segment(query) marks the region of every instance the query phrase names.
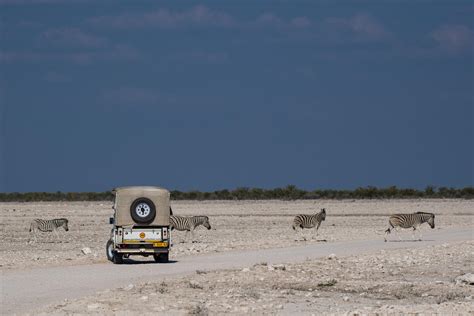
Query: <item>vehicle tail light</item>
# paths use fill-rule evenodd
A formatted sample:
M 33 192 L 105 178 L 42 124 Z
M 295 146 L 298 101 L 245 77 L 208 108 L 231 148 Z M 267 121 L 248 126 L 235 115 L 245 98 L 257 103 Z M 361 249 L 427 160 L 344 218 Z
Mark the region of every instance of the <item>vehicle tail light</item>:
M 168 237 L 168 229 L 167 228 L 163 228 L 163 239 L 167 239 Z

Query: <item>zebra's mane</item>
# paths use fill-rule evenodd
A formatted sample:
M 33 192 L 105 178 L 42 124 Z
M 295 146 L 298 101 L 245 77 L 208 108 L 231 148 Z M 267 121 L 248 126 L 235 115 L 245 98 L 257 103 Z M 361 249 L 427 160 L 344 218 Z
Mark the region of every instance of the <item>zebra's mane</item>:
M 414 214 L 419 214 L 430 215 L 434 216 L 434 214 L 433 213 L 425 212 L 417 212 Z
M 63 221 L 68 222 L 68 219 L 66 218 L 56 218 L 54 219 L 49 219 L 49 221 L 55 220 L 58 221 Z M 44 221 L 44 219 L 37 218 L 33 220 L 36 220 L 34 221 L 38 220 L 40 221 Z

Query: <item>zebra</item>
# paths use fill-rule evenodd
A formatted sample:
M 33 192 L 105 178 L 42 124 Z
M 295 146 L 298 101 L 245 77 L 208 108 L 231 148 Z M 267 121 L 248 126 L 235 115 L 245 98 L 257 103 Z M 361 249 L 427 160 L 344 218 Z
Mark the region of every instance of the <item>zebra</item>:
M 58 228 L 63 227 L 65 231 L 69 231 L 68 224 L 68 219 L 64 218 L 58 218 L 60 219 L 45 220 L 39 219 L 35 219 L 31 222 L 29 232 L 34 234 L 35 242 L 37 241 L 36 234 L 37 230 L 44 232 L 53 232 L 55 233 L 57 238 L 59 239 Z
M 209 230 L 211 229 L 211 225 L 210 225 L 208 216 L 193 216 L 189 217 L 179 216 L 170 216 L 170 228 L 171 230 L 175 229 L 179 231 L 186 231 L 185 240 L 190 231 L 193 239 L 194 239 L 194 230 L 197 226 L 202 225 Z
M 434 221 L 435 217 L 434 213 L 420 212 L 409 214 L 395 214 L 390 216 L 389 221 L 389 228 L 385 232 L 384 240 L 387 241 L 387 235 L 391 233 L 391 229 L 395 229 L 400 240 L 402 239 L 398 233 L 398 228 L 413 228 L 413 238 L 415 241 L 415 230 L 422 224 L 427 222 L 433 230 L 435 227 L 435 223 Z M 420 230 L 420 236 L 419 240 L 421 241 L 422 235 Z
M 322 208 L 320 212 L 313 215 L 309 215 L 303 214 L 298 215 L 294 218 L 292 227 L 296 232 L 296 228 L 299 227 L 303 230 L 305 228 L 312 228 L 316 227 L 316 237 L 318 234 L 318 230 L 320 226 L 322 221 L 325 221 L 326 216 L 326 212 L 325 208 Z

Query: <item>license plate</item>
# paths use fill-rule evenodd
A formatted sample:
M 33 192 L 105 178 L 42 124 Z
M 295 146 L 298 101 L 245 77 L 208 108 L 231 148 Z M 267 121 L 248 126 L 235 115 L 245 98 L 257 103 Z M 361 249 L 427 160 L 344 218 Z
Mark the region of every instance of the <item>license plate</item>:
M 167 247 L 167 242 L 157 242 L 153 243 L 153 246 L 156 247 Z

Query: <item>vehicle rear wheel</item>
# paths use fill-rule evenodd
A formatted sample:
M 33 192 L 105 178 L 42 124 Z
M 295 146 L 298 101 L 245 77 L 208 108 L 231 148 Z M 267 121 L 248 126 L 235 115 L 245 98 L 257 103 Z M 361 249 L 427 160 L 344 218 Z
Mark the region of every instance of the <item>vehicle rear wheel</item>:
M 113 263 L 116 264 L 122 264 L 123 262 L 123 255 L 115 252 L 114 255 Z
M 165 263 L 169 262 L 169 253 L 161 253 L 159 254 L 154 254 L 153 256 L 155 260 L 155 262 L 161 263 Z
M 115 264 L 119 264 L 123 263 L 123 255 L 118 253 L 114 250 L 114 245 L 112 240 L 108 240 L 107 244 L 106 245 L 106 249 L 107 259 Z

